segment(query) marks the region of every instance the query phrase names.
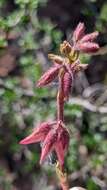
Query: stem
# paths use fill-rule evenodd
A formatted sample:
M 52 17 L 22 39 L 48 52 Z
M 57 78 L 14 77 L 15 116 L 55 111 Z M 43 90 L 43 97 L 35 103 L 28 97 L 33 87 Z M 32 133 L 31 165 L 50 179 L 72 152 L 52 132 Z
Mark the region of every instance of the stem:
M 57 96 L 57 118 L 59 122 L 59 120 L 63 121 L 64 119 L 64 101 L 63 88 L 63 80 L 62 82 L 63 76 L 65 74 L 61 73 L 63 74 L 59 75 L 59 86 Z
M 59 86 L 57 96 L 57 120 L 59 121 L 61 121 L 59 120 L 64 121 L 64 99 L 63 84 L 63 78 L 65 73 L 66 72 L 62 69 L 60 73 L 59 74 Z M 62 189 L 63 190 L 69 190 L 68 178 L 66 173 L 62 171 L 65 169 L 61 166 L 60 165 L 58 161 L 57 160 L 56 168 L 56 172 L 60 182 Z
M 62 170 L 60 166 L 59 162 L 57 162 L 56 167 L 56 172 L 60 182 L 62 189 L 63 190 L 69 190 L 69 186 L 67 174 L 64 172 Z

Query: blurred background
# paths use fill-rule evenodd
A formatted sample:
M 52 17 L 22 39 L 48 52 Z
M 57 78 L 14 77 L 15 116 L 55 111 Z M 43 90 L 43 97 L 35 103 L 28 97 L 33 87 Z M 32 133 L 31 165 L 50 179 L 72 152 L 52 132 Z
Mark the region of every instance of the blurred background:
M 101 0 L 35 0 L 0 0 L 0 190 L 61 190 L 54 170 L 54 166 L 47 160 L 45 164 L 41 166 L 39 165 L 40 149 L 40 145 L 36 144 L 25 146 L 19 145 L 19 141 L 31 132 L 36 125 L 42 121 L 51 120 L 56 118 L 56 101 L 55 101 L 57 85 L 57 81 L 48 87 L 40 89 L 36 89 L 35 84 L 43 72 L 47 70 L 52 64 L 47 57 L 47 53 L 59 53 L 59 45 L 62 40 L 67 39 L 70 41 L 72 33 L 79 21 L 84 22 L 86 26 L 86 32 L 91 32 L 97 29 L 100 33 L 97 42 L 102 46 L 107 45 L 107 0 Z M 82 186 L 90 190 L 107 190 L 107 55 L 102 53 L 102 55 L 91 56 L 89 55 L 80 55 L 81 62 L 89 65 L 88 69 L 83 73 L 79 73 L 75 81 L 73 91 L 69 101 L 65 106 L 65 123 L 70 130 L 71 136 L 69 151 L 65 161 L 65 165 L 66 169 L 69 174 L 69 180 L 71 187 L 76 186 Z

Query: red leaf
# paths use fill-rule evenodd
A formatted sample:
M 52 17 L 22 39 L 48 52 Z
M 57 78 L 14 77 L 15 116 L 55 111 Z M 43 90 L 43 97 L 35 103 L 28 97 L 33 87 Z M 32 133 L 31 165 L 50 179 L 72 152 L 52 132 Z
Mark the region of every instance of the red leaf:
M 29 144 L 38 142 L 43 141 L 46 136 L 51 128 L 51 125 L 45 122 L 43 123 L 38 127 L 36 127 L 33 133 L 27 137 L 20 141 L 20 144 Z
M 41 87 L 46 85 L 53 81 L 57 76 L 60 68 L 62 67 L 58 65 L 59 66 L 54 66 L 50 68 L 47 72 L 46 71 L 37 83 L 37 87 Z
M 97 31 L 86 35 L 82 38 L 80 42 L 82 43 L 85 42 L 89 42 L 87 41 L 91 42 L 96 39 L 99 33 Z
M 82 23 L 80 22 L 77 26 L 73 34 L 73 41 L 76 42 L 81 39 L 84 35 L 85 28 L 84 23 Z
M 58 160 L 61 166 L 63 167 L 64 163 L 64 150 L 61 142 L 59 141 L 58 141 L 55 146 L 55 150 L 58 158 Z
M 72 82 L 72 78 L 70 74 L 71 73 L 66 72 L 64 75 L 63 80 L 63 91 L 65 99 L 66 100 L 68 100 L 71 90 L 72 84 L 73 80 Z
M 69 134 L 66 128 L 61 125 L 63 124 L 59 123 L 59 126 L 57 130 L 58 137 L 56 142 L 55 149 L 55 150 L 57 154 L 57 156 L 61 166 L 63 167 L 64 161 L 64 157 L 68 149 L 69 141 Z
M 97 43 L 89 42 L 84 42 L 86 43 L 77 44 L 77 49 L 85 53 L 93 53 L 99 50 L 99 45 Z
M 40 160 L 40 164 L 43 162 L 48 155 L 53 149 L 56 141 L 57 139 L 57 132 L 55 130 L 51 130 L 46 137 L 44 143 L 43 144 L 41 156 Z
M 69 133 L 66 129 L 64 130 L 63 130 L 61 135 L 60 140 L 62 143 L 63 149 L 65 154 L 67 152 L 69 144 L 69 138 L 70 140 Z

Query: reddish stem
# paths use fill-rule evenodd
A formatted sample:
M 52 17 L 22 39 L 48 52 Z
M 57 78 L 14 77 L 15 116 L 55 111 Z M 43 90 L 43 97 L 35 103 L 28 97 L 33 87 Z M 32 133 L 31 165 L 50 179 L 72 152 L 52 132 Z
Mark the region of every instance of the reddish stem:
M 64 71 L 63 69 L 59 75 L 59 86 L 57 96 L 57 120 L 59 121 L 61 121 L 59 120 L 64 121 L 64 99 L 63 84 L 63 77 L 65 72 Z M 56 168 L 56 172 L 59 178 L 62 189 L 63 190 L 69 190 L 69 186 L 67 176 L 64 172 L 63 174 L 63 171 L 64 167 L 63 170 L 57 161 L 58 166 L 57 164 Z

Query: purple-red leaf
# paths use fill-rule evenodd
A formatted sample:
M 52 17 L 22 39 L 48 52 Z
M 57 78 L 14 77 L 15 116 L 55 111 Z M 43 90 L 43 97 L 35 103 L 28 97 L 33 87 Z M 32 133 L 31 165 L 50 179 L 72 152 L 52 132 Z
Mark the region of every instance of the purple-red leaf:
M 72 79 L 71 74 L 67 72 L 66 72 L 63 77 L 63 91 L 65 100 L 68 100 L 71 90 L 73 80 L 72 82 Z
M 77 49 L 85 53 L 93 53 L 99 50 L 99 45 L 96 43 L 90 42 L 87 42 L 83 43 L 77 44 Z
M 87 34 L 81 39 L 81 43 L 87 42 L 91 42 L 96 39 L 99 34 L 97 31 L 89 34 Z
M 68 149 L 69 141 L 69 134 L 66 128 L 62 126 L 63 125 L 59 123 L 59 127 L 57 132 L 58 134 L 58 136 L 55 147 L 55 150 L 57 154 L 57 156 L 61 166 L 63 167 L 64 161 L 64 157 Z
M 41 126 L 36 127 L 32 133 L 32 134 L 20 141 L 20 144 L 29 144 L 38 142 L 43 141 L 51 128 L 51 125 L 48 123 L 45 122 L 40 125 Z
M 58 160 L 61 166 L 63 167 L 64 163 L 64 150 L 61 142 L 59 141 L 58 141 L 55 146 L 55 150 L 58 158 Z
M 61 135 L 59 139 L 62 143 L 62 148 L 63 146 L 64 153 L 66 153 L 68 149 L 70 136 L 69 137 L 69 132 L 65 129 L 64 129 L 61 134 Z
M 56 66 L 51 67 L 48 71 L 44 73 L 37 83 L 37 87 L 41 87 L 47 85 L 51 82 L 57 77 L 59 70 L 59 69 L 62 67 L 58 65 Z
M 48 155 L 53 149 L 56 141 L 57 139 L 57 134 L 55 130 L 51 130 L 46 137 L 43 144 L 41 156 L 40 160 L 40 164 L 43 162 Z
M 81 39 L 84 35 L 85 28 L 84 23 L 82 23 L 80 22 L 77 26 L 75 30 L 74 29 L 73 38 L 74 43 L 80 40 L 81 40 Z

